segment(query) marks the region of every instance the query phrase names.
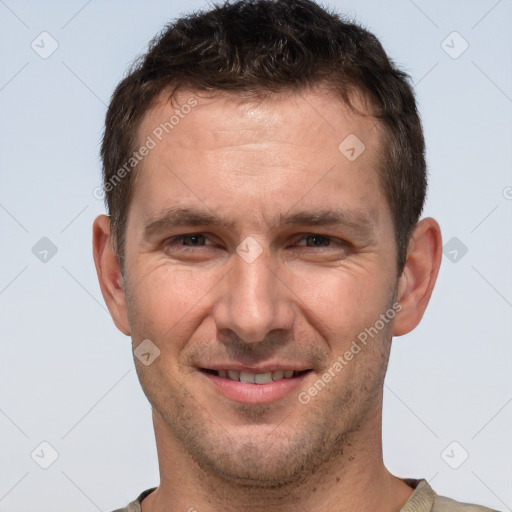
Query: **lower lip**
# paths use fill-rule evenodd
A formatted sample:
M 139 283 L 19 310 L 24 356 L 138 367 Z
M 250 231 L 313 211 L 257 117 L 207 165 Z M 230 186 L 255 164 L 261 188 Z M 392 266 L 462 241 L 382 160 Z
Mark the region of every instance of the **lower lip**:
M 237 402 L 258 404 L 269 403 L 279 400 L 289 395 L 298 389 L 303 383 L 305 379 L 311 372 L 309 371 L 292 378 L 285 378 L 265 384 L 258 384 L 244 383 L 215 375 L 202 371 L 200 373 L 204 376 L 223 394 L 228 398 Z

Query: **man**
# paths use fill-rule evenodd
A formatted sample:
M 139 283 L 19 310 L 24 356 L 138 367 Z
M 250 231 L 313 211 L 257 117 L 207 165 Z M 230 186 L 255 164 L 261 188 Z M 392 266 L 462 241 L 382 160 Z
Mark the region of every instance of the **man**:
M 440 267 L 442 243 L 439 225 L 432 218 L 420 219 L 426 188 L 423 132 L 408 78 L 391 63 L 375 36 L 306 0 L 260 0 L 227 4 L 183 18 L 168 26 L 115 91 L 107 115 L 102 150 L 108 216 L 98 216 L 93 227 L 94 257 L 102 292 L 117 327 L 132 339 L 138 377 L 152 407 L 161 478 L 159 487 L 145 491 L 124 510 L 148 512 L 196 511 L 475 511 L 490 510 L 437 496 L 425 480 L 399 479 L 385 468 L 382 458 L 381 427 L 383 385 L 392 339 L 417 327 L 429 301 Z

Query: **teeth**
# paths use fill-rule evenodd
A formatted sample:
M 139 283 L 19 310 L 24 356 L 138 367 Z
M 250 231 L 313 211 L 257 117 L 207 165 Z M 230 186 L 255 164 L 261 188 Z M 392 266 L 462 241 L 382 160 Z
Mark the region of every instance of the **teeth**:
M 256 374 L 247 371 L 225 370 L 218 370 L 217 372 L 219 377 L 228 378 L 231 380 L 245 383 L 266 384 L 278 380 L 291 378 L 298 373 L 293 370 L 279 370 Z
M 255 383 L 255 374 L 249 373 L 250 372 L 241 371 L 240 374 L 240 382 L 249 383 Z
M 264 384 L 272 382 L 273 380 L 272 376 L 272 372 L 265 372 L 267 373 L 257 374 L 255 376 L 255 380 L 254 378 L 255 383 L 260 384 Z
M 240 381 L 240 372 L 235 370 L 228 370 L 228 375 L 231 380 Z

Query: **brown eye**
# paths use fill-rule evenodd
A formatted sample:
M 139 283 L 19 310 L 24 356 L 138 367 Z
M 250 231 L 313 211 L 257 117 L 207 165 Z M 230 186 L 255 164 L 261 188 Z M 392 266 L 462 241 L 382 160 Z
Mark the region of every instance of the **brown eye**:
M 311 241 L 311 244 L 306 244 L 310 247 L 326 246 L 330 245 L 331 241 L 332 240 L 328 237 L 317 235 L 308 235 L 304 238 Z
M 175 236 L 169 239 L 165 243 L 165 248 L 171 248 L 177 250 L 190 248 L 192 249 L 194 248 L 207 247 L 213 244 L 212 243 L 206 244 L 207 240 L 210 240 L 206 236 L 200 233 L 193 233 L 191 234 L 187 234 Z
M 305 246 L 309 248 L 320 248 L 338 246 L 343 246 L 345 245 L 342 240 L 333 238 L 328 236 L 315 234 L 305 234 L 298 242 L 306 241 L 306 244 L 298 243 L 296 244 L 300 246 Z
M 177 240 L 188 241 L 191 243 L 185 243 L 185 245 L 192 246 L 202 246 L 205 244 L 203 243 L 206 239 L 205 235 L 200 234 L 195 234 L 191 235 L 183 235 L 177 238 L 179 239 Z

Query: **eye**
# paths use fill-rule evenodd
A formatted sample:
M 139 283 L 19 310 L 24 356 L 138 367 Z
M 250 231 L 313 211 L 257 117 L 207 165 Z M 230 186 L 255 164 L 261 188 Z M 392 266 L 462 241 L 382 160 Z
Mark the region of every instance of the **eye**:
M 188 241 L 191 243 L 185 243 L 185 245 L 190 246 L 201 246 L 205 244 L 200 242 L 206 242 L 206 238 L 204 235 L 200 234 L 191 234 L 189 235 L 182 235 L 178 237 L 175 238 L 176 241 Z
M 300 241 L 306 241 L 306 246 L 309 248 L 321 247 L 319 248 L 328 247 L 334 247 L 332 246 L 343 247 L 347 244 L 342 240 L 334 238 L 327 236 L 315 234 L 307 234 L 303 235 Z M 298 243 L 296 245 L 302 245 L 304 244 Z M 308 243 L 309 240 L 312 243 Z
M 169 248 L 172 247 L 173 249 L 188 248 L 195 248 L 207 246 L 212 244 L 205 244 L 208 239 L 204 234 L 200 233 L 193 233 L 191 234 L 185 234 L 176 236 L 169 239 L 165 242 L 165 246 Z

